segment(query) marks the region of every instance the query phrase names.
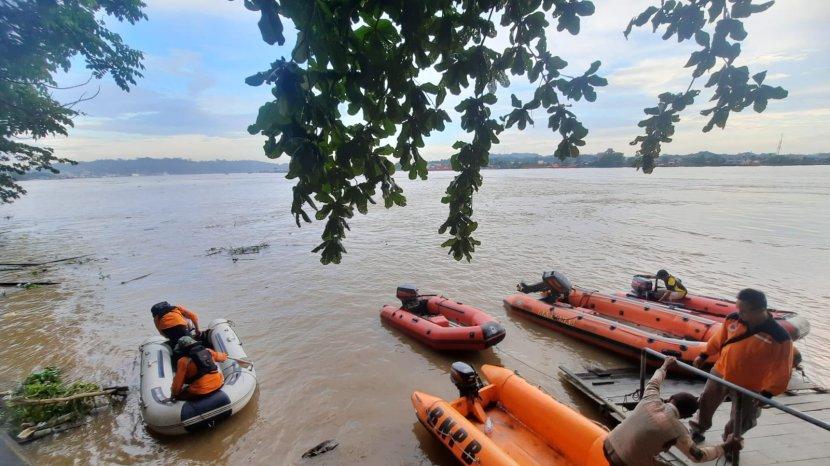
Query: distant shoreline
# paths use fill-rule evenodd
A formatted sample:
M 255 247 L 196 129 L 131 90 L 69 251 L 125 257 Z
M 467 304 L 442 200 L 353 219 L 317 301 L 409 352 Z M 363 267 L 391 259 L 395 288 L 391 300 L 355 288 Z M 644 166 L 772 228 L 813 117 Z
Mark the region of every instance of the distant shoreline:
M 280 164 L 258 160 L 225 160 L 197 161 L 180 158 L 145 158 L 132 159 L 105 159 L 75 164 L 59 164 L 54 167 L 60 171 L 57 175 L 50 172 L 32 172 L 18 178 L 19 182 L 38 179 L 65 179 L 177 175 L 265 173 L 287 173 L 288 163 Z M 682 167 L 783 166 L 801 166 L 830 165 L 830 153 L 803 155 L 756 154 L 752 153 L 730 154 L 719 154 L 708 152 L 700 152 L 693 154 L 660 156 L 657 160 L 659 168 Z M 635 159 L 609 149 L 597 154 L 584 154 L 577 157 L 560 160 L 552 155 L 544 156 L 532 153 L 491 154 L 487 170 L 507 169 L 612 168 L 631 168 Z M 451 160 L 428 161 L 428 169 L 432 171 L 452 171 Z
M 62 176 L 58 175 L 46 177 L 33 177 L 20 180 L 24 182 L 29 181 L 53 181 L 87 179 L 122 178 L 136 178 L 172 176 L 215 175 L 264 174 L 274 174 L 285 175 L 285 171 L 267 171 L 245 172 L 214 173 L 205 172 L 195 173 L 155 173 L 133 174 L 108 174 L 81 176 Z M 511 170 L 540 170 L 544 169 L 553 170 L 594 169 L 626 169 L 635 170 L 629 166 L 606 167 L 588 166 L 570 166 L 562 167 L 540 166 L 526 166 L 524 167 L 483 167 L 484 171 Z M 676 165 L 658 166 L 659 169 L 683 168 L 743 168 L 776 167 L 823 166 L 830 166 L 830 164 L 793 164 L 791 165 L 731 165 L 709 166 L 680 166 Z M 429 168 L 429 172 L 453 172 L 452 168 Z M 399 167 L 395 173 L 403 172 Z

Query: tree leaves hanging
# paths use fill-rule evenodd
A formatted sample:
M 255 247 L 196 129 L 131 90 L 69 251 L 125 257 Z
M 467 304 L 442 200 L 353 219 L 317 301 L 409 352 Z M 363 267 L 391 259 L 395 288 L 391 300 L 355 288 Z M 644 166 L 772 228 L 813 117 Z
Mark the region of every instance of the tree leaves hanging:
M 143 54 L 124 44 L 120 36 L 107 28 L 101 18 L 106 15 L 132 24 L 146 18 L 142 10 L 145 5 L 139 0 L 93 0 L 65 2 L 22 0 L 0 2 L 0 29 L 4 37 L 0 40 L 0 204 L 12 202 L 27 192 L 15 181 L 17 177 L 33 170 L 57 172 L 54 164 L 75 162 L 55 156 L 52 148 L 20 141 L 37 140 L 51 136 L 61 135 L 66 136 L 75 116 L 79 114 L 73 105 L 94 97 L 98 93 L 83 93 L 74 103 L 60 103 L 52 97 L 54 89 L 60 89 L 54 79 L 55 72 L 69 71 L 73 57 L 81 57 L 91 74 L 89 81 L 100 78 L 108 74 L 121 89 L 128 90 L 141 75 Z
M 306 209 L 315 210 L 315 219 L 326 222 L 320 243 L 315 249 L 324 264 L 339 263 L 345 250 L 342 243 L 355 209 L 364 214 L 379 190 L 385 207 L 406 205 L 406 199 L 393 177 L 396 160 L 411 179 L 427 177 L 427 164 L 421 153 L 425 137 L 444 129 L 451 118 L 443 104 L 448 93 L 465 96 L 454 110 L 469 139 L 456 141 L 450 161 L 456 173 L 442 200 L 450 210 L 438 232 L 451 236 L 442 244 L 456 260 L 470 259 L 479 241 L 473 237 L 478 225 L 473 219 L 473 195 L 482 185 L 481 169 L 488 164 L 490 150 L 505 127 L 525 128 L 534 123 L 530 111 L 541 109 L 549 115 L 548 126 L 560 136 L 556 154 L 561 158 L 578 155 L 588 131 L 568 108 L 568 101 L 596 100 L 596 88 L 608 82 L 596 74 L 601 63 L 595 61 L 586 72 L 572 78 L 561 73 L 568 63 L 548 50 L 544 29 L 555 22 L 557 30 L 578 34 L 581 18 L 594 13 L 593 2 L 581 0 L 427 0 L 423 1 L 245 0 L 245 6 L 260 13 L 259 27 L 265 42 L 282 44 L 283 17 L 299 32 L 290 56 L 275 61 L 268 69 L 246 78 L 248 85 L 271 85 L 274 100 L 264 104 L 248 132 L 265 136 L 264 151 L 268 157 L 290 156 L 288 178 L 296 179 L 291 210 L 298 225 L 312 221 Z M 510 86 L 510 76 L 525 76 L 538 87 L 523 101 L 514 95 L 510 113 L 493 116 L 497 88 Z M 500 32 L 508 35 L 509 45 L 498 51 L 487 43 Z M 422 78 L 421 71 L 431 69 L 440 73 L 436 83 Z
M 694 102 L 700 91 L 691 89 L 696 79 L 711 71 L 710 76 L 704 87 L 714 89 L 710 102 L 715 102 L 712 107 L 702 110 L 701 114 L 710 118 L 703 128 L 703 132 L 709 132 L 715 127 L 724 128 L 731 112 L 739 112 L 750 105 L 757 112 L 764 112 L 769 100 L 779 100 L 787 97 L 788 92 L 780 86 L 770 86 L 763 84 L 766 72 L 756 73 L 750 82 L 749 69 L 745 66 L 734 66 L 741 52 L 740 42 L 747 38 L 747 33 L 740 18 L 746 18 L 753 14 L 765 11 L 773 5 L 774 1 L 757 4 L 750 0 L 715 0 L 697 1 L 665 0 L 659 6 L 650 6 L 631 20 L 624 33 L 627 38 L 634 27 L 641 27 L 650 21 L 654 32 L 665 26 L 662 38 L 666 40 L 676 37 L 678 42 L 693 39 L 702 48 L 691 53 L 685 67 L 692 68 L 692 79 L 687 90 L 681 93 L 664 93 L 658 96 L 658 106 L 644 109 L 647 117 L 639 122 L 639 126 L 645 129 L 645 135 L 638 136 L 629 144 L 638 146 L 635 164 L 646 173 L 652 173 L 661 150 L 661 143 L 669 143 L 680 118 L 679 113 Z M 718 70 L 713 72 L 718 62 L 722 64 Z

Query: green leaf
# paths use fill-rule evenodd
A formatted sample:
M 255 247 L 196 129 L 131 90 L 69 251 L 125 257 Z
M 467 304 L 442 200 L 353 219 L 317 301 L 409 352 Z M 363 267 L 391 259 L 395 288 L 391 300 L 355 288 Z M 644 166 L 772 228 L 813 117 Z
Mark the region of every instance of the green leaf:
M 522 107 L 522 103 L 521 100 L 518 99 L 515 94 L 511 94 L 511 102 L 512 106 L 516 108 L 520 108 Z
M 758 85 L 762 84 L 766 76 L 767 71 L 762 71 L 752 76 L 753 81 L 755 81 Z

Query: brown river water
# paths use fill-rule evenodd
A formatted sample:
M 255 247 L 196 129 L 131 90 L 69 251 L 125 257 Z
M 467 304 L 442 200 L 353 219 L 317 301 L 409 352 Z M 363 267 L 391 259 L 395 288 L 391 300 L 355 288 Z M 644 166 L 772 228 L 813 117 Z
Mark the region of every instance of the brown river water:
M 291 182 L 273 174 L 144 177 L 26 182 L 30 194 L 13 205 L 0 207 L 0 259 L 9 262 L 92 254 L 93 261 L 54 267 L 42 277 L 62 282 L 57 286 L 8 291 L 0 297 L 0 390 L 10 388 L 33 369 L 53 364 L 65 368 L 69 377 L 129 385 L 133 390 L 124 405 L 96 416 L 85 426 L 23 447 L 28 460 L 43 464 L 184 463 L 451 465 L 455 462 L 417 422 L 409 398 L 415 388 L 447 398 L 456 396 L 447 373 L 452 360 L 499 364 L 512 368 L 562 401 L 597 419 L 599 414 L 560 378 L 558 366 L 625 365 L 626 360 L 537 326 L 502 308 L 502 300 L 520 280 L 535 280 L 546 269 L 562 270 L 574 284 L 610 292 L 627 288 L 632 274 L 669 268 L 694 292 L 732 296 L 741 287 L 752 286 L 766 291 L 772 306 L 801 312 L 812 321 L 812 334 L 798 345 L 804 353 L 808 374 L 826 384 L 830 379 L 830 321 L 826 309 L 830 261 L 830 166 L 771 168 L 661 168 L 651 177 L 626 169 L 527 170 L 489 171 L 475 201 L 481 245 L 472 263 L 454 261 L 438 246 L 443 240 L 436 232 L 447 212 L 440 200 L 451 173 L 433 173 L 427 183 L 402 180 L 409 206 L 387 210 L 380 207 L 354 219 L 343 264 L 323 267 L 310 251 L 317 244 L 321 224 L 297 229 L 289 213 Z M 148 308 L 161 299 L 182 304 L 199 313 L 204 324 L 219 316 L 233 320 L 259 375 L 259 392 L 244 411 L 211 431 L 185 437 L 159 438 L 146 431 L 138 409 L 138 345 L 155 332 Z M 497 348 L 474 355 L 442 355 L 429 350 L 379 322 L 380 306 L 395 302 L 395 285 L 409 283 L 485 309 L 504 324 L 508 336 Z M 265 241 L 271 247 L 234 262 L 226 255 L 205 256 L 208 248 L 250 245 Z M 305 450 L 330 437 L 340 442 L 338 449 L 308 461 L 299 459 Z M 123 281 L 150 273 L 146 278 L 121 285 Z

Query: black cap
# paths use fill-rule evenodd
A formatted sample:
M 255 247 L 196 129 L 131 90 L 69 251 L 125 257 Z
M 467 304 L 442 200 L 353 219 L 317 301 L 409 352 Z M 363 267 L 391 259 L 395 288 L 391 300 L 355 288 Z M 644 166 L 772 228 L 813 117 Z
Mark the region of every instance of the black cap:
M 162 301 L 153 305 L 151 308 L 151 312 L 154 316 L 162 314 L 168 312 L 175 307 L 171 305 L 166 301 Z

